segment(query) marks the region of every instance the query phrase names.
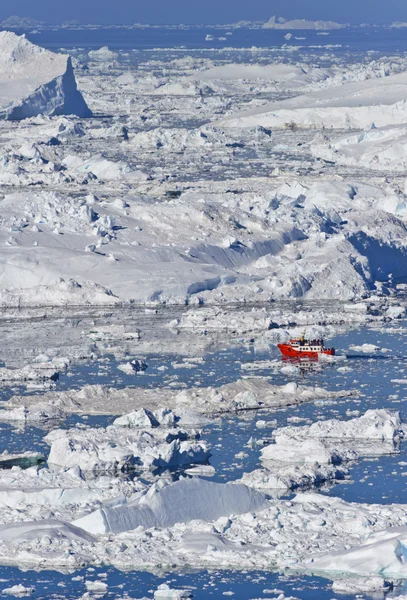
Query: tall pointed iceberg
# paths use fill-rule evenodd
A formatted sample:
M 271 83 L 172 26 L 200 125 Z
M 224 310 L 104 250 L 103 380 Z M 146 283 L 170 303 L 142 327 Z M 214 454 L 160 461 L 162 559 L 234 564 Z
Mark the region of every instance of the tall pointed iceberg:
M 13 120 L 19 120 L 39 115 L 46 115 L 50 116 L 71 114 L 81 117 L 90 117 L 92 114 L 77 86 L 70 56 L 49 51 L 30 42 L 24 35 L 19 36 L 12 32 L 2 31 L 0 35 L 0 119 Z

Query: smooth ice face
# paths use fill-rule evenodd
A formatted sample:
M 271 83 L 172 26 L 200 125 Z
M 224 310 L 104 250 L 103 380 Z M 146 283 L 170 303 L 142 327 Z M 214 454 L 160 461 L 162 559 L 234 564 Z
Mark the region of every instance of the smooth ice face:
M 135 529 L 141 526 L 146 528 L 157 527 L 161 528 L 170 527 L 178 523 L 184 523 L 196 520 L 211 521 L 234 514 L 240 514 L 267 508 L 269 503 L 262 494 L 242 484 L 231 485 L 214 483 L 202 479 L 194 478 L 192 479 L 182 479 L 176 483 L 159 482 L 150 488 L 147 493 L 134 501 L 109 508 L 104 508 L 76 521 L 75 525 L 89 532 L 98 534 L 111 532 L 119 533 Z
M 68 55 L 56 54 L 32 44 L 24 36 L 18 36 L 12 32 L 2 31 L 0 35 L 0 119 L 19 120 L 39 115 L 65 115 L 72 114 L 82 117 L 90 117 L 91 113 L 77 88 L 71 59 Z

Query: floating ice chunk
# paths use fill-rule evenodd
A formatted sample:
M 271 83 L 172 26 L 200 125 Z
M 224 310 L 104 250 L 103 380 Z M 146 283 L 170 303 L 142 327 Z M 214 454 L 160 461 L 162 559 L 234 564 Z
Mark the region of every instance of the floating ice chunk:
M 93 593 L 99 596 L 99 595 L 103 595 L 107 592 L 108 586 L 105 582 L 98 580 L 85 580 L 85 585 L 88 591 Z
M 143 408 L 118 418 L 113 423 L 113 425 L 119 427 L 141 428 L 160 427 L 158 426 L 169 427 L 174 427 L 180 419 L 169 409 L 163 409 L 155 411 L 151 411 Z
M 36 363 L 32 365 L 27 365 L 19 369 L 0 368 L 0 381 L 6 382 L 21 381 L 36 381 L 55 380 L 58 378 L 60 369 L 55 367 L 54 363 L 46 363 L 42 364 Z
M 118 369 L 126 373 L 127 374 L 142 373 L 147 369 L 147 365 L 144 361 L 136 359 L 135 360 L 129 361 L 129 362 L 118 365 Z
M 215 475 L 216 471 L 214 467 L 210 465 L 197 465 L 199 466 L 192 467 L 185 470 L 185 473 L 192 476 L 211 477 Z
M 33 587 L 27 587 L 22 584 L 17 584 L 13 586 L 12 587 L 3 589 L 1 593 L 5 595 L 10 595 L 18 597 L 27 596 L 31 595 L 35 592 L 35 588 Z
M 188 440 L 188 434 L 181 430 L 165 430 L 156 429 L 148 431 L 133 429 L 126 429 L 111 426 L 105 429 L 86 429 L 54 430 L 43 439 L 51 446 L 48 463 L 56 466 L 68 468 L 78 465 L 82 471 L 95 472 L 108 472 L 123 471 L 136 468 L 145 469 L 152 469 L 206 462 L 210 454 L 204 442 L 197 443 L 193 440 Z
M 276 408 L 321 399 L 334 399 L 342 396 L 355 395 L 353 391 L 330 392 L 321 388 L 305 387 L 292 382 L 284 386 L 271 385 L 266 378 L 244 378 L 216 389 L 212 388 L 199 388 L 184 390 L 176 395 L 175 400 L 177 408 L 194 405 L 202 412 L 223 412 L 237 410 L 244 410 L 256 408 L 272 407 Z
M 347 470 L 343 468 L 339 468 L 331 465 L 314 463 L 304 461 L 304 464 L 294 464 L 290 465 L 277 462 L 273 460 L 264 462 L 265 467 L 244 474 L 239 481 L 255 489 L 266 491 L 274 496 L 278 496 L 289 490 L 307 489 L 320 486 L 328 482 L 344 480 L 347 475 Z
M 370 353 L 374 353 L 379 351 L 380 347 L 373 344 L 365 343 L 366 344 L 358 345 L 352 345 L 350 346 L 350 350 L 357 352 Z
M 44 456 L 41 454 L 36 452 L 10 453 L 6 449 L 0 456 L 0 468 L 4 468 L 8 469 L 14 466 L 18 466 L 22 468 L 26 468 L 30 467 L 34 465 L 38 465 L 45 462 Z
M 88 55 L 91 59 L 104 62 L 116 60 L 118 58 L 118 54 L 117 53 L 110 50 L 108 46 L 104 46 L 97 50 L 92 50 L 88 52 Z
M 373 456 L 394 453 L 398 451 L 399 440 L 402 435 L 402 425 L 399 413 L 384 409 L 370 410 L 360 417 L 345 421 L 334 420 L 318 421 L 308 426 L 278 428 L 273 433 L 276 443 L 266 446 L 262 451 L 262 459 L 268 461 L 278 461 L 298 464 L 302 463 L 337 464 L 341 462 L 356 459 L 360 456 Z
M 262 451 L 262 459 L 266 461 L 278 461 L 292 463 L 299 463 L 312 464 L 316 463 L 323 464 L 331 464 L 335 459 L 331 447 L 323 440 L 291 439 L 283 439 L 278 433 L 278 429 L 274 432 L 277 436 L 278 443 L 266 446 Z M 348 458 L 357 458 L 357 454 L 350 452 Z
M 179 600 L 183 599 L 190 598 L 193 596 L 189 590 L 184 590 L 171 588 L 166 584 L 161 584 L 154 593 L 154 600 Z
M 406 313 L 406 307 L 400 306 L 401 305 L 397 305 L 395 306 L 390 306 L 386 311 L 386 315 L 393 319 L 398 319 L 404 317 Z
M 296 376 L 300 375 L 300 369 L 297 367 L 293 365 L 288 365 L 281 368 L 280 371 L 282 373 L 285 375 L 289 375 Z
M 373 577 L 365 578 L 339 579 L 334 581 L 332 587 L 334 592 L 345 594 L 356 594 L 378 592 L 390 592 L 393 588 L 393 583 L 385 580 L 380 577 Z
M 40 402 L 29 406 L 24 406 L 7 410 L 0 410 L 0 420 L 4 421 L 39 422 L 49 421 L 62 419 L 65 415 L 64 411 L 56 404 L 53 404 L 44 402 Z
M 272 16 L 262 27 L 266 29 L 298 30 L 329 30 L 342 29 L 348 26 L 346 24 L 342 24 L 332 21 L 297 19 L 287 20 L 281 17 Z
M 406 577 L 405 557 L 407 552 L 407 530 L 405 526 L 386 529 L 364 536 L 361 544 L 347 549 L 343 549 L 323 555 L 311 557 L 303 562 L 310 568 L 311 562 L 313 573 L 322 572 L 328 572 L 332 575 L 336 573 L 341 575 L 345 573 L 368 576 L 377 575 L 386 578 Z
M 178 600 L 187 599 L 192 597 L 192 593 L 188 590 L 177 589 L 171 588 L 166 584 L 161 584 L 154 593 L 154 600 Z
M 153 412 L 143 408 L 118 418 L 113 422 L 113 425 L 119 427 L 126 427 L 143 428 L 158 427 L 160 423 L 156 418 Z
M 123 340 L 136 340 L 140 339 L 140 330 L 131 330 L 129 331 L 127 327 L 123 325 L 108 325 L 102 326 L 100 325 L 91 329 L 88 334 L 91 339 L 96 340 L 122 341 Z

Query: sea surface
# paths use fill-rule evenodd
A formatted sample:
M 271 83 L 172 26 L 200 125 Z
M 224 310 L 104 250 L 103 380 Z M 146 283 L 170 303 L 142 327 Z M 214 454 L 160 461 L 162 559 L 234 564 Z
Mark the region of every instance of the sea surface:
M 49 48 L 73 48 L 96 49 L 106 45 L 115 50 L 149 50 L 158 49 L 217 50 L 230 48 L 259 49 L 263 48 L 271 49 L 300 47 L 311 50 L 322 50 L 327 47 L 334 48 L 337 53 L 351 51 L 365 53 L 371 52 L 389 54 L 407 51 L 407 37 L 405 28 L 362 27 L 353 27 L 325 32 L 310 30 L 295 30 L 290 32 L 293 37 L 289 40 L 285 39 L 287 30 L 232 28 L 213 28 L 209 27 L 190 28 L 168 28 L 164 27 L 131 29 L 123 27 L 84 29 L 50 29 L 28 32 L 26 36 L 34 42 Z
M 285 39 L 287 30 L 235 28 L 214 28 L 209 26 L 192 28 L 156 27 L 152 28 L 100 27 L 81 29 L 59 28 L 16 32 L 26 34 L 31 41 L 54 51 L 67 51 L 82 58 L 83 53 L 106 46 L 115 51 L 119 52 L 123 61 L 136 63 L 140 61 L 179 58 L 185 55 L 192 55 L 196 57 L 214 58 L 220 53 L 223 57 L 232 56 L 234 62 L 256 62 L 266 57 L 272 60 L 297 61 L 311 61 L 316 58 L 321 66 L 329 66 L 333 53 L 339 63 L 350 63 L 365 59 L 370 60 L 386 56 L 401 56 L 407 51 L 407 37 L 405 28 L 390 28 L 369 26 L 363 27 L 349 27 L 344 29 L 321 32 L 310 30 L 294 30 L 291 39 Z

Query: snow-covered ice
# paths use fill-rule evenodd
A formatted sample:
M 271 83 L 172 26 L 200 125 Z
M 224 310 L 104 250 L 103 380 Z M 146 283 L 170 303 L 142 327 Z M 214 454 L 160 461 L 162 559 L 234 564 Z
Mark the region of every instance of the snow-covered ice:
M 404 435 L 403 426 L 398 413 L 382 409 L 367 411 L 364 415 L 343 422 L 335 419 L 320 421 L 304 426 L 291 426 L 275 429 L 273 433 L 274 443 L 266 445 L 261 451 L 262 468 L 244 474 L 241 481 L 257 489 L 266 490 L 281 494 L 281 490 L 315 487 L 327 482 L 345 480 L 348 474 L 346 463 L 357 460 L 366 456 L 371 457 L 397 453 Z
M 83 471 L 92 472 L 106 472 L 127 471 L 133 469 L 154 469 L 206 462 L 210 454 L 205 443 L 193 441 L 197 434 L 192 432 L 190 441 L 188 432 L 181 430 L 162 430 L 158 429 L 150 430 L 125 429 L 112 426 L 106 428 L 81 430 L 83 429 L 55 430 L 46 435 L 45 440 L 51 447 L 48 459 L 48 463 L 59 467 L 70 468 L 77 466 Z
M 14 395 L 4 406 L 4 416 L 7 421 L 7 415 L 29 419 L 31 415 L 41 412 L 52 414 L 56 409 L 68 415 L 72 413 L 87 414 L 108 414 L 121 415 L 114 425 L 128 427 L 154 427 L 158 424 L 171 426 L 171 424 L 200 424 L 203 416 L 216 414 L 265 408 L 275 409 L 323 399 L 335 399 L 359 396 L 356 390 L 345 390 L 331 391 L 318 387 L 300 385 L 294 381 L 284 385 L 274 385 L 265 378 L 259 377 L 246 377 L 218 387 L 195 387 L 181 390 L 170 387 L 148 388 L 143 387 L 118 389 L 100 385 L 87 385 L 78 390 L 44 392 L 40 406 L 37 394 L 20 396 Z
M 332 593 L 365 594 L 390 590 L 392 578 L 406 579 L 407 505 L 351 503 L 314 491 L 322 485 L 346 481 L 362 459 L 398 455 L 405 425 L 379 394 L 373 409 L 363 408 L 363 389 L 353 390 L 354 360 L 395 359 L 376 337 L 358 341 L 313 373 L 256 354 L 307 330 L 326 340 L 349 328 L 386 324 L 405 317 L 407 190 L 405 179 L 407 62 L 404 56 L 344 58 L 327 45 L 308 54 L 296 45 L 297 29 L 337 36 L 343 26 L 334 22 L 274 19 L 252 27 L 276 29 L 283 48 L 219 51 L 207 44 L 206 51 L 126 52 L 104 45 L 98 50 L 74 49 L 75 59 L 45 50 L 10 32 L 0 33 L 0 187 L 0 307 L 10 347 L 3 350 L 0 374 L 4 396 L 0 414 L 6 432 L 11 425 L 47 428 L 48 456 L 35 452 L 39 445 L 0 454 L 0 493 L 0 564 L 71 571 L 88 566 L 110 565 L 124 570 L 239 569 L 318 573 L 335 580 Z M 221 446 L 205 440 L 230 423 L 233 427 L 247 423 L 252 414 L 255 441 L 233 450 L 232 464 L 223 469 L 224 458 L 217 456 L 216 468 L 208 462 Z M 233 375 L 216 382 L 217 371 L 203 355 L 232 341 L 255 352 L 233 365 Z M 190 591 L 171 581 L 148 593 L 158 599 L 190 597 Z M 87 597 L 104 595 L 109 589 L 103 577 L 89 571 L 83 581 Z M 3 593 L 32 593 L 17 580 L 3 585 Z M 80 367 L 87 360 L 96 366 L 89 385 Z M 401 368 L 388 380 L 398 386 L 407 380 Z M 158 324 L 155 335 L 147 336 L 146 315 Z M 17 334 L 12 324 L 25 318 L 28 326 Z M 206 42 L 223 41 L 211 30 Z M 76 332 L 68 333 L 67 321 L 75 321 Z M 48 322 L 53 310 L 59 316 L 52 327 Z M 218 482 L 230 468 L 230 482 Z

